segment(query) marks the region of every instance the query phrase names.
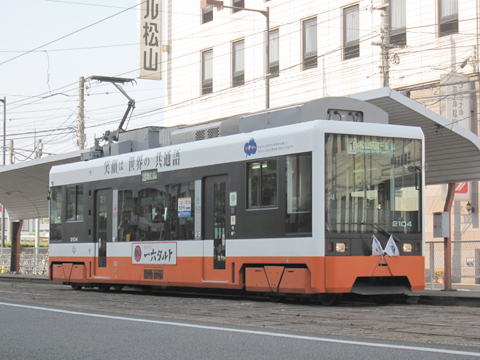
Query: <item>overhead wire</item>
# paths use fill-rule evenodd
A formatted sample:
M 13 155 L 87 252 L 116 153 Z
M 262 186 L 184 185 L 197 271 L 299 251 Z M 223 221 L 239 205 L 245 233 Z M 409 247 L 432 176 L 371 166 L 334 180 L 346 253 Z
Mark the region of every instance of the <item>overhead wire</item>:
M 110 16 L 88 25 L 82 28 L 70 33 L 63 36 L 40 46 L 14 57 L 0 63 L 0 67 L 1 66 L 11 61 L 19 58 L 32 52 L 40 49 L 59 41 L 80 32 L 98 24 L 117 16 L 131 9 L 138 7 L 138 4 L 135 5 Z
M 166 106 L 155 107 L 155 108 L 149 111 L 134 115 L 132 114 L 130 118 L 131 119 L 139 118 L 140 119 L 152 114 L 159 113 L 165 111 L 165 109 L 174 109 L 179 108 L 183 106 L 188 106 L 187 102 L 195 101 L 204 97 L 199 96 L 198 97 L 187 100 L 184 102 L 182 101 L 178 103 Z M 307 77 L 304 73 L 300 73 L 295 76 L 298 77 L 303 77 L 307 79 L 311 78 L 313 83 L 317 77 L 318 78 L 319 74 L 313 72 Z M 222 96 L 227 92 L 237 91 L 239 89 L 235 89 L 230 87 L 216 91 L 217 94 L 214 96 Z M 329 51 L 328 54 L 322 54 L 318 56 L 319 59 L 342 50 L 343 46 L 339 46 L 334 49 Z M 264 80 L 263 76 L 259 77 L 248 80 L 245 84 L 247 86 L 258 82 Z M 367 36 L 363 38 L 361 43 L 365 43 L 369 41 L 379 34 L 375 33 L 372 33 Z M 296 68 L 301 67 L 302 63 L 298 63 L 286 68 L 282 69 L 283 72 L 288 71 Z M 102 123 L 94 124 L 93 127 L 97 127 L 103 125 L 116 122 L 113 118 L 112 120 Z M 351 67 L 352 70 L 361 69 L 363 65 L 361 63 Z M 181 56 L 187 57 L 192 55 L 192 53 L 188 53 Z M 361 61 L 371 63 L 371 58 Z M 95 109 L 93 110 L 89 110 L 89 112 L 101 111 L 101 109 Z M 249 34 L 245 36 L 254 36 L 256 33 Z M 229 41 L 222 43 L 224 44 L 228 44 L 231 42 Z M 73 86 L 78 84 L 74 83 L 69 85 Z M 192 66 L 192 64 L 189 64 L 184 67 Z M 257 34 L 264 31 L 260 30 Z M 302 30 L 298 29 L 297 32 Z M 252 47 L 257 45 L 253 44 Z M 337 16 L 338 19 L 341 16 Z M 289 78 L 289 82 L 290 80 L 293 78 Z M 438 50 L 436 49 L 430 49 L 433 50 Z M 281 24 L 277 26 L 282 26 Z M 226 56 L 230 54 L 225 54 Z M 154 100 L 155 98 L 151 99 Z

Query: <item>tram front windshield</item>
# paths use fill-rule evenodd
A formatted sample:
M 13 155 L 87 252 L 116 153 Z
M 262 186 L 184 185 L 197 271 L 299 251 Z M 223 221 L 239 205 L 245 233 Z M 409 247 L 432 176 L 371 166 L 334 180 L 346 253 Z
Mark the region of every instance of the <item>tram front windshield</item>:
M 421 233 L 421 227 L 421 177 L 422 151 L 421 140 L 370 136 L 326 134 L 325 182 L 326 189 L 325 196 L 326 231 L 336 233 L 375 233 L 382 230 L 392 233 Z

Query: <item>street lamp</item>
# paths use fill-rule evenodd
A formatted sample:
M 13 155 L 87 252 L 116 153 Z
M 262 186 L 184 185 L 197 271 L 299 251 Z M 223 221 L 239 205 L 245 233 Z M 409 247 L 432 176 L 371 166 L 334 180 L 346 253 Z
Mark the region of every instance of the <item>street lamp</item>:
M 474 213 L 475 209 L 474 208 L 471 204 L 469 200 L 466 205 L 466 209 L 469 214 L 472 213 Z
M 270 74 L 269 73 L 270 66 L 269 45 L 270 38 L 269 29 L 269 7 L 267 7 L 267 10 L 261 10 L 230 6 L 226 6 L 223 1 L 213 0 L 201 0 L 201 9 L 205 9 L 209 6 L 213 6 L 217 8 L 217 10 L 222 10 L 223 8 L 227 8 L 237 10 L 242 10 L 256 12 L 260 13 L 266 17 L 266 30 L 265 53 L 265 105 L 266 109 L 270 109 L 270 97 L 269 78 Z

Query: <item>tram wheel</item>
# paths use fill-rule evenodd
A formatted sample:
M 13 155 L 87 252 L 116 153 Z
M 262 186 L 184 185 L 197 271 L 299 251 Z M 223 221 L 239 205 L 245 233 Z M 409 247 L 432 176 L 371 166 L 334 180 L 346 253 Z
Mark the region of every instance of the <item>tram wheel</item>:
M 73 290 L 80 290 L 82 289 L 82 285 L 76 284 L 72 284 L 71 287 Z
M 104 292 L 106 292 L 110 290 L 110 285 L 99 285 L 98 287 L 99 291 Z
M 341 296 L 340 294 L 320 294 L 318 298 L 320 302 L 323 306 L 333 306 L 339 303 Z
M 119 292 L 123 289 L 124 286 L 122 285 L 114 285 L 113 288 L 114 291 Z

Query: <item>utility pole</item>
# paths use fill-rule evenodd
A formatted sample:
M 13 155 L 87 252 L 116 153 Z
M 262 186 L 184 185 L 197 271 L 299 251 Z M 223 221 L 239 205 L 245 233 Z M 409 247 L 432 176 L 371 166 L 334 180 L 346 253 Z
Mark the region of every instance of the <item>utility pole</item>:
M 6 165 L 6 98 L 5 96 L 3 100 L 0 99 L 0 101 L 2 101 L 4 105 L 4 113 L 3 132 L 3 165 Z
M 11 138 L 11 140 L 9 140 L 9 163 L 11 166 L 14 162 L 14 158 L 13 151 L 14 142 Z
M 383 22 L 382 35 L 382 60 L 383 82 L 383 86 L 388 88 L 389 84 L 389 60 L 390 38 L 390 9 L 389 4 L 384 4 L 382 8 L 382 18 Z
M 38 140 L 37 140 L 35 148 L 35 158 L 41 158 L 41 157 L 43 153 L 43 144 L 41 139 L 40 139 Z
M 391 47 L 390 42 L 390 3 L 385 3 L 381 6 L 372 8 L 372 10 L 378 10 L 382 11 L 381 18 L 382 16 L 381 39 L 380 43 L 374 41 L 373 45 L 381 46 L 381 58 L 382 60 L 381 71 L 383 82 L 383 87 L 389 87 L 389 51 Z
M 266 18 L 266 31 L 265 54 L 265 59 L 266 63 L 265 72 L 265 105 L 266 109 L 270 109 L 270 84 L 269 82 L 270 76 L 270 28 L 269 19 L 270 15 L 269 11 L 269 7 L 267 7 L 266 14 L 262 13 Z
M 6 98 L 5 96 L 3 100 L 0 99 L 3 103 L 4 107 L 4 113 L 3 132 L 3 164 L 5 167 L 6 163 Z M 5 213 L 6 211 L 4 206 L 2 205 L 1 232 L 1 248 L 5 247 Z
M 84 89 L 85 81 L 83 76 L 82 75 L 79 79 L 79 109 L 78 113 L 77 136 L 77 150 L 81 150 L 84 149 L 85 140 L 84 125 Z

